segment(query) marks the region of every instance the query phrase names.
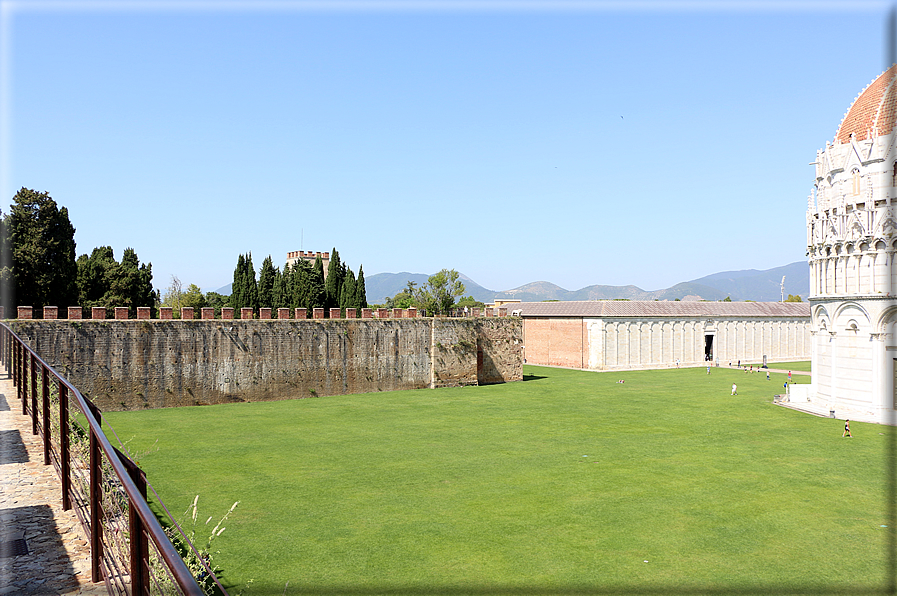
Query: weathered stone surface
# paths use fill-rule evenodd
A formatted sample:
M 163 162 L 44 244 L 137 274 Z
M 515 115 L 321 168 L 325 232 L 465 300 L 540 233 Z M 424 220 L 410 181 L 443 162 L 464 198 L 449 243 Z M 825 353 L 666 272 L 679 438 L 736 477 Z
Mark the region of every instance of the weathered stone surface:
M 141 409 L 242 401 L 260 401 L 417 388 L 484 384 L 522 379 L 522 325 L 519 318 L 457 319 L 406 318 L 400 319 L 262 320 L 155 320 L 13 321 L 10 326 L 52 365 L 103 410 Z

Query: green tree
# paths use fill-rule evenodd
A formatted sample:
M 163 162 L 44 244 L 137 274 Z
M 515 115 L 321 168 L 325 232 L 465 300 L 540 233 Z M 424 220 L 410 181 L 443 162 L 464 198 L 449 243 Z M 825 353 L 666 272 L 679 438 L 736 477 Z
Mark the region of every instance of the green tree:
M 798 303 L 802 302 L 802 299 L 800 295 L 793 295 L 789 294 L 785 302 L 794 302 Z
M 455 305 L 455 307 L 464 308 L 462 307 L 475 308 L 481 308 L 485 307 L 485 303 L 476 300 L 471 296 L 467 296 L 459 299 Z
M 359 270 L 358 277 L 355 284 L 355 291 L 354 306 L 359 309 L 368 307 L 363 269 L 363 267 L 359 265 Z
M 454 270 L 441 269 L 441 271 L 429 277 L 427 282 L 415 294 L 415 299 L 420 308 L 424 308 L 429 315 L 441 314 L 447 314 L 454 304 L 457 297 L 462 296 L 465 290 L 464 284 L 459 279 L 459 274 Z
M 347 269 L 345 277 L 341 288 L 340 303 L 340 307 L 345 313 L 345 309 L 356 309 L 355 300 L 355 287 L 356 283 L 355 276 L 351 269 Z
M 198 312 L 201 308 L 209 306 L 206 297 L 198 286 L 194 284 L 190 284 L 182 297 L 182 305 L 185 307 L 193 307 Z
M 338 253 L 334 246 L 331 254 L 327 275 L 324 283 L 325 291 L 325 308 L 331 308 L 340 306 L 340 294 L 343 280 L 344 270 Z
M 275 280 L 279 278 L 279 271 L 273 264 L 270 254 L 264 259 L 259 276 L 258 285 L 258 302 L 260 307 L 272 308 L 276 307 L 274 290 Z
M 229 303 L 229 297 L 213 291 L 205 293 L 205 298 L 208 306 L 215 308 L 216 316 L 220 315 L 221 308 L 227 306 Z
M 90 255 L 84 254 L 80 255 L 76 261 L 77 271 L 77 284 L 79 293 L 78 304 L 83 307 L 106 306 L 104 298 L 110 288 L 111 278 L 118 266 L 111 246 L 95 247 Z
M 182 283 L 178 277 L 172 274 L 171 278 L 171 282 L 162 299 L 161 304 L 166 307 L 171 307 L 178 317 L 180 309 L 183 305 L 182 301 L 183 293 L 183 288 Z
M 234 273 L 234 278 L 230 303 L 233 308 L 237 311 L 242 308 L 247 307 L 253 308 L 255 312 L 258 308 L 258 288 L 251 253 L 250 251 L 247 255 L 240 255 Z
M 23 187 L 15 195 L 9 216 L 5 220 L 5 228 L 11 256 L 11 274 L 7 279 L 8 284 L 0 292 L 5 298 L 4 303 L 10 306 L 25 305 L 41 308 L 50 305 L 62 308 L 76 304 L 78 297 L 74 234 L 75 230 L 70 221 L 66 207 L 59 208 L 47 192 L 40 193 Z
M 141 264 L 134 248 L 125 248 L 121 261 L 117 266 L 106 272 L 109 277 L 109 289 L 102 299 L 107 307 L 128 306 L 132 315 L 136 313 L 136 307 L 143 306 L 155 307 L 157 296 L 152 286 L 152 263 Z

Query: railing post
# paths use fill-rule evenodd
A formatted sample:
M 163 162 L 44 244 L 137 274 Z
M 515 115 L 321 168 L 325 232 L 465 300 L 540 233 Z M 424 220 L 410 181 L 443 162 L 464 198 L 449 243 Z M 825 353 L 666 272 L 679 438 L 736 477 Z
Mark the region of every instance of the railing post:
M 150 591 L 149 569 L 149 552 L 148 541 L 144 525 L 135 506 L 133 501 L 129 499 L 130 566 L 130 570 L 132 583 L 131 588 L 131 594 L 144 594 Z M 128 457 L 116 450 L 119 459 L 125 466 L 144 500 L 146 500 L 147 492 L 147 485 L 145 473 L 132 461 Z
M 50 422 L 50 399 L 49 376 L 49 370 L 45 365 L 42 369 L 42 418 L 43 440 L 43 447 L 44 465 L 48 465 L 51 463 L 50 456 L 51 439 Z
M 102 465 L 98 442 L 93 428 L 89 428 L 89 451 L 90 485 L 89 489 L 91 570 L 92 582 L 96 583 L 102 580 L 100 569 L 100 560 L 102 556 L 102 543 L 101 539 L 102 531 L 100 519 L 101 499 Z
M 29 353 L 23 348 L 23 355 L 21 373 L 20 382 L 21 380 L 20 393 L 20 397 L 22 401 L 22 414 L 27 416 L 28 388 L 27 386 L 28 380 Z
M 68 388 L 64 384 L 60 383 L 59 387 L 60 413 L 60 437 L 59 441 L 60 447 L 60 460 L 62 491 L 63 510 L 71 510 L 70 488 L 71 484 L 70 471 L 69 434 L 68 411 Z
M 32 435 L 38 435 L 38 407 L 37 372 L 38 364 L 36 358 L 32 355 L 31 362 L 31 378 L 30 382 L 31 398 L 32 433 Z

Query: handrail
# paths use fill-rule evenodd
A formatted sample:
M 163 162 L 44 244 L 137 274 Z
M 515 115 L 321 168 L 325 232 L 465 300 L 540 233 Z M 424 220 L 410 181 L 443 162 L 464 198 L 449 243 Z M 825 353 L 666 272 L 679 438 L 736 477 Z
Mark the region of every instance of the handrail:
M 70 383 L 38 355 L 5 323 L 0 323 L 0 335 L 8 334 L 9 340 L 0 342 L 3 361 L 10 370 L 10 347 L 13 355 L 12 374 L 19 387 L 18 394 L 23 401 L 23 410 L 27 407 L 28 396 L 22 391 L 22 378 L 26 373 L 26 349 L 33 372 L 35 360 L 47 372 L 53 375 L 61 385 L 60 393 L 69 393 L 69 398 L 76 401 L 88 425 L 91 442 L 91 456 L 101 451 L 113 469 L 127 496 L 129 504 L 138 517 L 143 528 L 155 545 L 159 554 L 167 565 L 179 587 L 186 596 L 204 596 L 204 593 L 153 513 L 140 490 L 103 431 L 95 412 L 95 407 Z M 95 524 L 91 524 L 91 534 L 93 581 L 98 582 L 98 560 L 99 556 L 94 547 L 98 542 L 100 528 Z M 94 510 L 97 506 L 95 499 L 91 499 L 91 518 L 99 520 L 99 512 Z M 139 570 L 131 569 L 132 578 L 139 574 Z M 68 501 L 68 494 L 63 494 L 64 501 Z M 36 393 L 36 385 L 32 385 L 32 390 Z

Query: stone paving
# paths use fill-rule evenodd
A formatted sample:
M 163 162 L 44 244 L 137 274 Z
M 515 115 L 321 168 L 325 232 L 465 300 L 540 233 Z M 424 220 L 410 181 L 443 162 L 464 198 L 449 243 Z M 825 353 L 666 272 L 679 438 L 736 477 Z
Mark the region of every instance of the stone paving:
M 14 385 L 0 368 L 0 541 L 8 544 L 14 539 L 24 539 L 28 553 L 14 556 L 0 556 L 0 596 L 64 595 L 69 596 L 98 596 L 107 594 L 105 582 L 95 584 L 90 581 L 89 546 L 82 527 L 74 510 L 63 511 L 60 480 L 53 465 L 43 466 L 42 438 L 32 434 L 30 418 L 22 414 L 21 403 L 16 397 Z

